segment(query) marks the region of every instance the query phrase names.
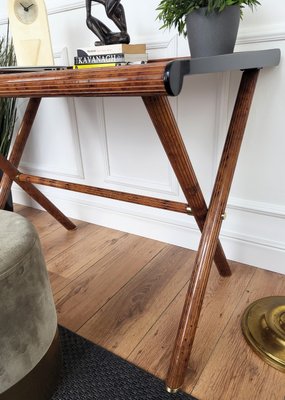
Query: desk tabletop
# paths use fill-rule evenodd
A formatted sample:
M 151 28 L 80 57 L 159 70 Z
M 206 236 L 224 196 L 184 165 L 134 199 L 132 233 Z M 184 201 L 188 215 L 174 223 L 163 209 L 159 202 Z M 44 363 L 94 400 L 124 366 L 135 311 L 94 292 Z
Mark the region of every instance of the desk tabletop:
M 99 96 L 135 96 L 166 95 L 177 96 L 182 89 L 184 76 L 188 75 L 221 72 L 235 70 L 258 69 L 277 66 L 280 61 L 280 49 L 275 49 L 255 51 L 242 52 L 211 57 L 195 58 L 181 58 L 162 60 L 154 60 L 146 64 L 74 70 L 68 69 L 45 71 L 26 72 L 0 73 L 0 97 L 57 97 L 74 96 L 78 97 Z
M 167 90 L 170 95 L 178 95 L 182 87 L 184 76 L 189 75 L 224 72 L 238 70 L 259 69 L 277 66 L 280 62 L 281 53 L 279 49 L 269 49 L 267 50 L 251 51 L 220 55 L 216 56 L 175 60 L 169 63 L 166 68 L 166 74 L 169 76 L 167 81 L 168 86 Z

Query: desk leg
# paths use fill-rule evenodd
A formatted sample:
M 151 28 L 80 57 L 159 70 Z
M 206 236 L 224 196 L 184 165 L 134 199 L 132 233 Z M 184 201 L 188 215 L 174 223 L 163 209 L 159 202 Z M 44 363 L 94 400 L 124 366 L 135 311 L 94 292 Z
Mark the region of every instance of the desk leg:
M 3 171 L 3 176 L 0 185 L 0 209 L 3 209 L 6 203 L 12 184 L 19 172 L 17 169 L 19 165 L 22 155 L 30 133 L 34 121 L 42 98 L 31 98 L 28 103 L 22 122 L 17 135 L 12 149 L 8 161 L 0 154 L 0 167 Z M 77 227 L 33 185 L 27 182 L 17 182 L 22 188 L 24 190 L 56 219 L 67 229 L 71 230 Z
M 60 223 L 67 229 L 70 230 L 76 229 L 76 225 L 73 224 L 56 206 L 41 193 L 35 186 L 28 182 L 22 182 L 17 179 L 17 177 L 20 173 L 13 165 L 0 154 L 0 169 L 2 169 L 12 182 L 14 181 L 27 193 L 36 201 L 50 214 Z
M 142 98 L 167 155 L 177 178 L 200 230 L 202 232 L 208 209 L 194 170 L 171 108 L 167 97 L 163 96 L 154 96 Z M 221 276 L 230 276 L 231 272 L 220 242 L 216 248 L 215 262 Z
M 31 98 L 28 104 L 20 127 L 17 135 L 12 149 L 9 158 L 11 164 L 18 168 L 24 149 L 32 127 L 35 118 L 42 98 Z M 5 205 L 13 182 L 6 173 L 4 173 L 1 181 L 0 188 L 0 209 L 3 209 Z
M 258 76 L 259 70 L 247 70 L 243 74 L 226 140 L 219 167 L 211 199 L 209 208 L 197 254 L 194 267 L 187 294 L 174 347 L 166 382 L 169 391 L 174 392 L 183 384 L 198 323 L 206 288 L 222 222 L 221 216 L 225 209 L 234 173 L 240 149 Z

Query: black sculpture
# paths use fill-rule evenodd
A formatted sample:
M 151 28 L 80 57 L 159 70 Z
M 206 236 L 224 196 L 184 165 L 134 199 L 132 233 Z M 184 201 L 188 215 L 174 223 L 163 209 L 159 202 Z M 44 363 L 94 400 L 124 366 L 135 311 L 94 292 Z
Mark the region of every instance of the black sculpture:
M 122 5 L 120 4 L 121 0 L 86 0 L 86 9 L 87 15 L 86 22 L 87 26 L 100 40 L 99 42 L 95 42 L 95 45 L 107 45 L 121 43 L 130 43 L 130 38 L 127 32 L 127 27 L 124 9 Z M 120 32 L 112 32 L 106 25 L 96 18 L 91 15 L 91 9 L 92 1 L 96 2 L 100 4 L 104 5 L 108 18 L 112 20 L 120 30 Z

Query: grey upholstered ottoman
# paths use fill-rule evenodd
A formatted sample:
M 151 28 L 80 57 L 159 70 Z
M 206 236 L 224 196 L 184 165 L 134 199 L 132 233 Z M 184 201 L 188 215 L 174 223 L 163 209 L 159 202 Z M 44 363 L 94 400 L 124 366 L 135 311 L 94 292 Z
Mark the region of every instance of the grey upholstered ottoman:
M 41 400 L 50 398 L 55 387 L 60 367 L 60 356 L 59 341 L 57 329 L 57 318 L 45 264 L 41 250 L 38 236 L 33 226 L 24 218 L 14 213 L 0 210 L 0 400 Z

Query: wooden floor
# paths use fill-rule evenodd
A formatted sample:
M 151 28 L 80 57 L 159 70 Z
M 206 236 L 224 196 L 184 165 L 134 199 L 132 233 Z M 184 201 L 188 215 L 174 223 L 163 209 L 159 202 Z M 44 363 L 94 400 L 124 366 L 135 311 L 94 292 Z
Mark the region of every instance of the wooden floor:
M 186 249 L 86 223 L 77 221 L 78 229 L 69 233 L 45 212 L 16 205 L 16 211 L 30 220 L 36 227 L 40 236 L 57 308 L 59 323 L 145 369 L 163 379 L 166 373 L 185 293 L 190 275 L 195 253 Z M 235 262 L 231 262 L 233 274 L 232 278 L 221 278 L 213 267 L 187 375 L 183 390 L 202 400 L 285 400 L 285 375 L 264 363 L 247 345 L 241 333 L 240 323 L 242 314 L 246 306 L 258 298 L 275 295 L 285 295 L 285 276 L 240 264 Z

